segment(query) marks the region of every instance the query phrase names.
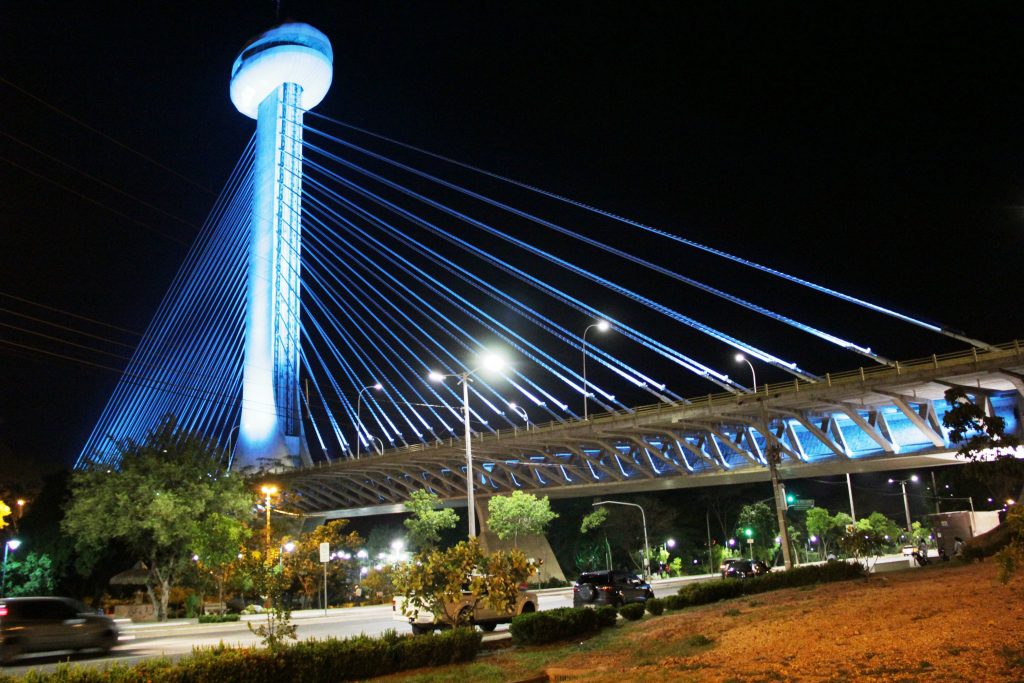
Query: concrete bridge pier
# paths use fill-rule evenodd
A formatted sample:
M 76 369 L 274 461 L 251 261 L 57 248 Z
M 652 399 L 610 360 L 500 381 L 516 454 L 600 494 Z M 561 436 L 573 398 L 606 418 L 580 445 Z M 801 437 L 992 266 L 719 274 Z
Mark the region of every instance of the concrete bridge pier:
M 478 538 L 482 549 L 488 552 L 517 548 L 525 554 L 528 558 L 543 561 L 536 576 L 532 580 L 536 582 L 542 582 L 554 578 L 563 581 L 567 580 L 546 536 L 533 534 L 519 536 L 515 542 L 511 539 L 501 540 L 488 527 L 489 512 L 487 503 L 489 498 L 477 497 L 475 506 L 479 532 Z

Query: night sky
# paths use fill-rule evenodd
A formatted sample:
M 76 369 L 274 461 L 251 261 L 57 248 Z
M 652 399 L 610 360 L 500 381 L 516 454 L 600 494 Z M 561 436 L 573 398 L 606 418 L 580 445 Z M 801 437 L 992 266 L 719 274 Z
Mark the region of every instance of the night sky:
M 1021 336 L 1018 278 L 1024 244 L 1024 48 L 1021 3 L 976 3 L 953 12 L 925 3 L 880 8 L 750 7 L 745 3 L 581 3 L 285 2 L 279 18 L 306 21 L 328 34 L 335 51 L 334 85 L 318 112 L 568 196 L 995 343 Z M 144 329 L 255 125 L 236 111 L 227 96 L 231 62 L 247 40 L 276 23 L 274 2 L 8 2 L 0 14 L 0 327 L 0 446 L 26 458 L 70 464 L 77 455 L 140 331 Z M 805 317 L 862 341 L 889 357 L 907 359 L 964 347 L 818 299 Z M 749 326 L 729 331 L 781 351 L 814 372 L 847 370 L 865 361 Z M 685 313 L 725 326 L 729 316 L 682 290 L 669 301 Z M 774 287 L 739 271 L 716 283 L 751 297 L 751 287 L 775 297 Z M 646 258 L 659 258 L 652 243 L 638 238 L 633 248 Z M 108 351 L 98 355 L 25 329 Z M 724 366 L 731 355 L 719 349 L 702 359 Z M 95 336 L 89 338 L 30 320 L 35 317 Z M 718 275 L 699 263 L 687 272 Z

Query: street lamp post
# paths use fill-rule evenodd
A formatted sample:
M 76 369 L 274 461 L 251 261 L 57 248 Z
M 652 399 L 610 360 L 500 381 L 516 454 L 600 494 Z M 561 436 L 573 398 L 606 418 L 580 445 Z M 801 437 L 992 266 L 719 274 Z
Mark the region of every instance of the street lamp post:
M 529 429 L 530 421 L 528 415 L 524 409 L 513 402 L 508 403 L 508 405 L 516 414 L 524 420 L 524 423 L 527 430 Z
M 779 480 L 777 468 L 780 452 L 779 444 L 771 442 L 768 413 L 766 402 L 768 396 L 766 391 L 765 397 L 759 397 L 763 434 L 765 441 L 765 454 L 769 469 L 777 520 L 780 532 L 785 570 L 792 569 L 792 560 L 790 548 L 788 529 L 786 525 L 784 499 Z M 734 359 L 738 362 L 745 362 L 751 370 L 754 394 L 757 395 L 757 386 L 755 369 L 749 360 L 742 354 L 737 354 Z
M 753 392 L 756 396 L 757 392 L 756 372 L 754 367 L 750 361 L 742 354 L 736 354 L 735 358 L 736 362 L 743 362 L 747 364 L 751 372 L 752 376 L 752 386 Z
M 270 512 L 271 506 L 271 497 L 277 494 L 278 490 L 275 485 L 263 485 L 260 491 L 264 494 L 265 516 L 265 543 L 266 551 L 269 555 L 270 546 L 271 532 Z
M 635 507 L 639 509 L 641 513 L 643 526 L 645 559 L 643 564 L 644 574 L 643 578 L 647 579 L 649 575 L 649 560 L 650 556 L 646 523 L 646 517 L 643 508 L 638 504 L 619 501 L 601 501 L 591 504 L 594 506 L 599 506 L 609 504 L 621 505 Z
M 609 330 L 611 325 L 605 320 L 601 320 L 596 323 L 590 325 L 585 328 L 582 337 L 582 362 L 583 390 L 584 421 L 588 419 L 588 404 L 589 388 L 586 369 L 587 351 L 586 337 L 587 333 L 590 329 L 595 328 L 602 332 Z
M 475 368 L 461 373 L 444 375 L 438 372 L 431 372 L 428 377 L 431 381 L 440 382 L 449 377 L 458 377 L 463 389 L 464 440 L 465 444 L 468 520 L 468 536 L 471 540 L 476 537 L 476 530 L 473 463 L 472 456 L 468 386 L 471 376 L 481 369 L 495 371 L 504 366 L 504 360 L 495 354 L 488 354 L 482 358 L 483 364 Z
M 12 538 L 7 541 L 4 546 L 3 566 L 2 577 L 0 580 L 0 597 L 4 597 L 6 594 L 6 576 L 8 557 L 8 552 L 17 550 L 21 543 L 20 540 Z
M 916 474 L 907 479 L 896 480 L 889 478 L 887 482 L 891 484 L 897 482 L 901 485 L 906 521 L 906 526 L 908 538 L 912 531 L 912 527 L 906 484 L 909 482 L 917 482 L 918 478 Z
M 355 429 L 355 439 L 353 443 L 356 457 L 358 458 L 361 449 L 359 436 L 359 432 L 362 426 L 360 417 L 361 409 L 361 400 L 363 392 L 371 389 L 379 391 L 383 388 L 381 383 L 377 382 L 375 384 L 363 387 L 357 392 L 357 409 Z

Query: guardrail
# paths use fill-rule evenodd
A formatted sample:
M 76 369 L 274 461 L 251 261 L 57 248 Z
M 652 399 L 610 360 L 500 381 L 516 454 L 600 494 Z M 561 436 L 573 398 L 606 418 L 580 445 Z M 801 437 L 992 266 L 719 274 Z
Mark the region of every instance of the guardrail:
M 587 421 L 583 419 L 535 423 L 524 428 L 514 427 L 496 431 L 489 434 L 479 433 L 473 440 L 483 442 L 517 438 L 522 434 L 531 435 L 564 429 L 568 426 L 614 422 L 627 417 L 642 417 L 688 406 L 722 407 L 761 395 L 776 396 L 796 393 L 823 386 L 831 387 L 866 383 L 898 377 L 922 369 L 938 370 L 959 365 L 968 360 L 976 364 L 1000 358 L 1014 358 L 1024 363 L 1024 346 L 1019 339 L 984 349 L 976 348 L 904 361 L 896 361 L 890 366 L 860 367 L 856 369 L 837 373 L 827 373 L 814 382 L 797 378 L 790 381 L 762 385 L 757 393 L 719 392 L 672 403 L 659 403 L 636 407 L 627 413 L 616 412 L 593 415 Z M 433 443 L 398 446 L 385 450 L 384 456 L 462 446 L 463 439 L 451 437 Z M 317 463 L 311 467 L 299 468 L 295 473 L 330 466 L 339 461 Z M 369 455 L 368 460 L 382 455 Z

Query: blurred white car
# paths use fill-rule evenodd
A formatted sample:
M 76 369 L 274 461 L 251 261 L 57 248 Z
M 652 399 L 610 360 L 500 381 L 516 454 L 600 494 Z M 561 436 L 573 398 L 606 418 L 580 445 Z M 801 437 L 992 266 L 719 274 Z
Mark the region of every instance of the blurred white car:
M 446 612 L 454 617 L 458 623 L 466 623 L 468 615 L 473 614 L 468 622 L 488 632 L 495 630 L 498 624 L 511 622 L 512 618 L 521 614 L 538 611 L 538 597 L 536 593 L 526 590 L 519 590 L 514 609 L 511 613 L 501 613 L 491 608 L 487 603 L 485 598 L 480 600 L 474 609 L 472 596 L 467 592 L 460 601 L 446 605 Z M 452 622 L 444 615 L 435 615 L 429 611 L 421 609 L 415 617 L 405 614 L 406 600 L 405 596 L 394 596 L 393 601 L 393 620 L 411 624 L 413 634 L 429 633 L 435 629 L 452 627 Z

